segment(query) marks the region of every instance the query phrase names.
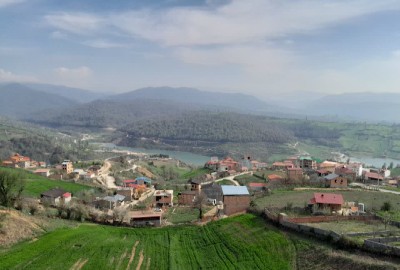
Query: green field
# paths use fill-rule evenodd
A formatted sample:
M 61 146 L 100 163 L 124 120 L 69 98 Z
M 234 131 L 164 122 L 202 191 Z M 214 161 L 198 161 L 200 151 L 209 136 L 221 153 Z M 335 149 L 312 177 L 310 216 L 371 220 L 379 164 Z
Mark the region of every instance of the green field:
M 61 188 L 65 190 L 74 194 L 81 191 L 91 189 L 92 187 L 80 184 L 58 180 L 52 180 L 32 173 L 19 169 L 15 169 L 0 167 L 0 171 L 7 171 L 20 172 L 25 179 L 25 188 L 23 192 L 24 196 L 33 197 L 39 197 L 41 193 L 53 188 Z
M 295 249 L 293 243 L 283 234 L 272 227 L 265 225 L 263 220 L 251 215 L 243 215 L 200 226 L 171 227 L 156 229 L 139 229 L 111 227 L 96 225 L 83 225 L 74 229 L 62 229 L 46 234 L 36 241 L 21 243 L 8 250 L 0 250 L 0 269 L 81 269 L 136 269 L 292 269 L 295 258 Z
M 350 202 L 350 201 L 355 202 L 364 203 L 367 211 L 371 210 L 373 208 L 379 210 L 385 201 L 390 201 L 394 211 L 400 212 L 399 195 L 389 193 L 385 193 L 376 191 L 353 190 L 345 191 L 338 191 L 326 189 L 319 189 L 317 190 L 303 190 L 299 191 L 291 190 L 274 190 L 271 195 L 256 199 L 255 201 L 259 207 L 276 207 L 281 208 L 285 207 L 288 203 L 292 203 L 294 207 L 304 207 L 309 201 L 313 196 L 314 192 L 335 193 L 342 194 L 345 201 Z

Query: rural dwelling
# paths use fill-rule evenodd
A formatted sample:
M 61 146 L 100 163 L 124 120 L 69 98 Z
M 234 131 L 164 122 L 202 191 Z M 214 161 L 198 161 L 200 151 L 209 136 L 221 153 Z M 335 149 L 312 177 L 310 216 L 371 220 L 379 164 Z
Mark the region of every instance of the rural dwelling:
M 341 210 L 344 203 L 344 200 L 341 194 L 325 193 L 314 193 L 314 197 L 309 201 L 309 205 L 313 206 L 312 207 L 313 212 L 315 212 L 328 209 L 331 212 L 337 212 Z
M 246 186 L 237 186 L 223 185 L 221 186 L 223 198 L 224 211 L 225 215 L 230 215 L 238 213 L 241 213 L 246 211 L 250 204 L 250 195 L 248 190 Z
M 139 198 L 139 195 L 138 190 L 130 187 L 119 187 L 116 192 L 116 194 L 120 195 L 125 196 L 124 201 L 132 201 Z
M 348 184 L 348 182 L 347 178 L 333 173 L 324 177 L 326 187 L 335 188 L 347 188 Z
M 284 180 L 284 177 L 281 176 L 276 174 L 271 174 L 267 176 L 267 179 L 271 182 L 279 182 L 279 183 Z
M 136 227 L 149 226 L 153 226 L 157 227 L 161 226 L 162 216 L 162 212 L 139 211 L 138 211 L 130 211 L 129 214 L 130 225 Z
M 336 167 L 339 166 L 339 163 L 330 161 L 324 161 L 318 165 L 318 169 L 329 170 L 327 171 L 334 172 Z
M 55 188 L 42 193 L 41 194 L 41 202 L 43 203 L 47 203 L 53 206 L 58 206 L 56 205 L 68 203 L 71 201 L 72 194 L 62 189 Z
M 287 169 L 288 179 L 290 181 L 297 181 L 302 179 L 303 177 L 303 169 L 301 168 L 289 168 Z
M 154 203 L 156 207 L 173 206 L 173 190 L 156 190 L 153 196 L 154 196 Z
M 95 202 L 96 207 L 100 208 L 101 209 L 109 209 L 111 210 L 118 206 L 123 205 L 124 205 L 124 202 L 125 196 L 118 194 L 117 194 L 113 196 L 107 196 Z
M 192 205 L 198 193 L 197 191 L 184 191 L 179 193 L 178 194 L 178 204 L 183 205 Z
M 62 165 L 62 170 L 67 174 L 69 174 L 73 172 L 73 166 L 72 162 L 68 160 L 64 160 L 61 165 Z
M 329 175 L 331 173 L 333 173 L 329 171 L 324 169 L 319 169 L 321 170 L 316 170 L 317 175 L 321 177 Z
M 36 174 L 40 175 L 44 177 L 49 177 L 50 175 L 50 169 L 36 169 L 34 172 L 34 174 Z
M 136 184 L 141 185 L 145 185 L 150 186 L 152 181 L 150 181 L 152 180 L 146 177 L 138 177 L 135 179 L 136 183 Z
M 299 167 L 303 169 L 308 169 L 315 170 L 317 168 L 317 164 L 315 160 L 314 161 L 311 157 L 307 157 L 301 156 L 298 160 Z
M 379 181 L 383 181 L 384 177 L 381 175 L 377 173 L 371 172 L 365 172 L 364 175 L 364 179 L 367 180 Z
M 293 168 L 294 167 L 293 163 L 285 162 L 274 162 L 272 165 L 272 169 L 275 170 L 285 170 L 291 168 Z
M 362 176 L 363 168 L 363 164 L 361 163 L 353 163 L 355 162 L 347 164 L 346 163 L 346 167 L 349 169 L 350 169 L 356 173 L 356 177 L 360 177 Z
M 190 185 L 191 183 L 191 190 L 194 191 L 200 191 L 201 189 L 201 185 L 202 181 L 198 179 L 191 179 L 192 180 L 189 180 Z
M 251 191 L 262 191 L 266 190 L 266 183 L 258 183 L 252 182 L 248 184 L 248 189 Z
M 216 183 L 210 183 L 212 184 L 208 184 L 202 185 L 202 190 L 207 197 L 208 202 L 213 203 L 211 204 L 216 205 L 218 201 L 219 202 L 222 202 L 223 198 L 222 192 L 221 185 L 220 185 Z
M 334 173 L 340 176 L 344 177 L 353 181 L 355 181 L 357 174 L 352 170 L 348 168 L 344 165 L 340 165 L 340 166 L 335 168 L 335 172 Z

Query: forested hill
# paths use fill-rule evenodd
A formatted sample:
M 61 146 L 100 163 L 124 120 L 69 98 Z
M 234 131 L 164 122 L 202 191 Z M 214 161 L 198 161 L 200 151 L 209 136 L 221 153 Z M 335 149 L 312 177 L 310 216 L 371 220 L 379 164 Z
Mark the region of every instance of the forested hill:
M 190 110 L 200 109 L 200 107 L 194 105 L 153 100 L 143 100 L 139 99 L 132 101 L 122 101 L 100 100 L 94 101 L 89 103 L 76 106 L 61 112 L 44 112 L 32 115 L 26 118 L 28 121 L 53 127 L 72 127 L 99 128 L 109 127 L 118 128 L 126 125 L 138 119 L 145 119 L 164 116 L 174 116 Z
M 239 142 L 243 143 L 250 142 L 268 142 L 281 144 L 288 142 L 294 138 L 289 131 L 272 122 L 266 117 L 224 112 L 220 113 L 216 112 L 190 112 L 174 118 L 164 118 L 134 121 L 130 124 L 120 130 L 127 133 L 130 139 L 151 138 L 165 140 L 181 140 L 211 142 L 221 143 L 234 142 Z

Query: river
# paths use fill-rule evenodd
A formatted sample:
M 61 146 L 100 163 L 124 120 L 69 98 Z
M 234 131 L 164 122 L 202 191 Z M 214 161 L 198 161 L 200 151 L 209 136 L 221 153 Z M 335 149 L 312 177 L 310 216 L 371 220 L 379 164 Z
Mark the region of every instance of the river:
M 400 160 L 393 159 L 389 158 L 382 158 L 364 157 L 351 157 L 350 160 L 352 162 L 360 162 L 366 165 L 367 166 L 372 166 L 377 168 L 381 168 L 383 164 L 387 163 L 386 164 L 386 166 L 389 166 L 392 161 L 394 165 L 395 168 L 398 165 L 396 164 L 400 164 Z
M 188 152 L 177 151 L 173 151 L 157 149 L 134 148 L 130 147 L 118 146 L 112 143 L 93 143 L 100 146 L 101 147 L 112 149 L 123 150 L 134 152 L 149 154 L 164 154 L 169 156 L 169 157 L 177 159 L 191 165 L 199 166 L 203 166 L 209 159 L 210 161 L 210 157 L 196 154 Z

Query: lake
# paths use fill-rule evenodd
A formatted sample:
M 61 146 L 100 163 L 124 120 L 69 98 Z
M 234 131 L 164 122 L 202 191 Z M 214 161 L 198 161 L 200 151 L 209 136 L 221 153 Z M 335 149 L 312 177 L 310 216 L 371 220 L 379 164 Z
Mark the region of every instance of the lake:
M 177 159 L 191 165 L 199 166 L 203 166 L 206 162 L 210 160 L 210 157 L 196 154 L 188 152 L 177 151 L 173 151 L 157 149 L 153 149 L 137 148 L 118 146 L 112 143 L 94 143 L 101 147 L 113 149 L 123 150 L 148 154 L 164 154 L 169 156 L 169 157 Z

